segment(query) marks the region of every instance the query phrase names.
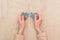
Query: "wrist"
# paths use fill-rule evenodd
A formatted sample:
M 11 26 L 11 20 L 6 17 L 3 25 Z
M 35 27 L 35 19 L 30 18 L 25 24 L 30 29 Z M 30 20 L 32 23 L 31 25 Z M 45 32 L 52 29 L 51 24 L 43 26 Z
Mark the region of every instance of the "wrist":
M 41 29 L 39 28 L 35 28 L 36 31 L 39 35 L 41 33 Z

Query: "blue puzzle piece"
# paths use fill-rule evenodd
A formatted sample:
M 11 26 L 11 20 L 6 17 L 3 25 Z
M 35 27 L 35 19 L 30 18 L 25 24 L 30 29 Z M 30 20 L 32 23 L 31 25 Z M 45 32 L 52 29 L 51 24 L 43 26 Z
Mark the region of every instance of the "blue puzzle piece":
M 31 12 L 30 16 L 33 20 L 35 16 L 35 13 Z
M 29 15 L 27 12 L 23 12 L 22 14 L 25 18 L 26 17 Z

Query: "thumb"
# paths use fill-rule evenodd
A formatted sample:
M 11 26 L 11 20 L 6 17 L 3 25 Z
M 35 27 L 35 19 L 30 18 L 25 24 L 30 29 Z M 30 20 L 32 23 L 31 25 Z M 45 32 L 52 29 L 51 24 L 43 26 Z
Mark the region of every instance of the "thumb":
M 36 22 L 36 15 L 35 13 L 34 21 Z
M 22 16 L 22 22 L 24 22 L 24 16 Z

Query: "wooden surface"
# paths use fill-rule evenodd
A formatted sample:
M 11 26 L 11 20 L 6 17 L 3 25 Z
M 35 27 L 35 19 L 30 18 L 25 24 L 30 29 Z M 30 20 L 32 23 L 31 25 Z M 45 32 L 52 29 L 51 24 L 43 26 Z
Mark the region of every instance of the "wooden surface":
M 35 11 L 40 12 L 41 12 L 41 13 L 43 20 L 42 29 L 46 31 L 48 35 L 48 40 L 60 40 L 60 34 L 59 36 L 60 32 L 60 10 L 59 12 L 60 8 L 60 5 L 59 7 L 60 1 L 60 0 L 45 0 L 47 1 L 41 0 L 43 1 L 37 0 L 26 0 L 28 1 L 24 0 L 7 0 L 9 1 L 5 0 L 0 0 L 0 40 L 14 40 L 16 32 L 17 32 L 17 28 L 18 28 L 17 22 L 19 14 L 23 11 L 32 12 L 30 11 L 37 12 Z M 25 40 L 36 40 L 36 33 L 33 27 L 32 21 L 33 20 L 29 18 L 27 21 L 27 25 L 25 31 Z M 42 14 L 41 10 L 43 8 L 44 10 L 45 3 L 46 1 L 46 8 Z M 28 5 L 28 3 L 29 3 L 29 4 Z M 31 25 L 31 26 L 30 27 L 30 25 Z

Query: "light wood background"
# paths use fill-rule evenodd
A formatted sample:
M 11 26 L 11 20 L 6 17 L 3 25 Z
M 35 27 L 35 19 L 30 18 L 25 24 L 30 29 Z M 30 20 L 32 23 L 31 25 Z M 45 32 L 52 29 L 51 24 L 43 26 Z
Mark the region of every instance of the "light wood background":
M 35 12 L 38 11 L 36 12 L 41 12 L 41 13 L 43 20 L 42 29 L 46 31 L 48 35 L 48 40 L 60 40 L 60 7 L 59 3 L 60 5 L 60 0 L 45 0 L 39 1 L 41 0 L 0 0 L 0 40 L 14 40 L 16 32 L 17 32 L 18 25 L 17 22 L 19 14 L 24 11 L 31 12 L 31 11 Z M 33 27 L 32 19 L 28 18 L 30 19 L 28 19 L 26 24 L 27 24 L 25 31 L 25 40 L 37 40 L 36 37 L 36 33 Z M 45 9 L 42 14 L 41 10 L 44 9 Z M 30 27 L 30 25 L 31 25 L 31 26 Z

